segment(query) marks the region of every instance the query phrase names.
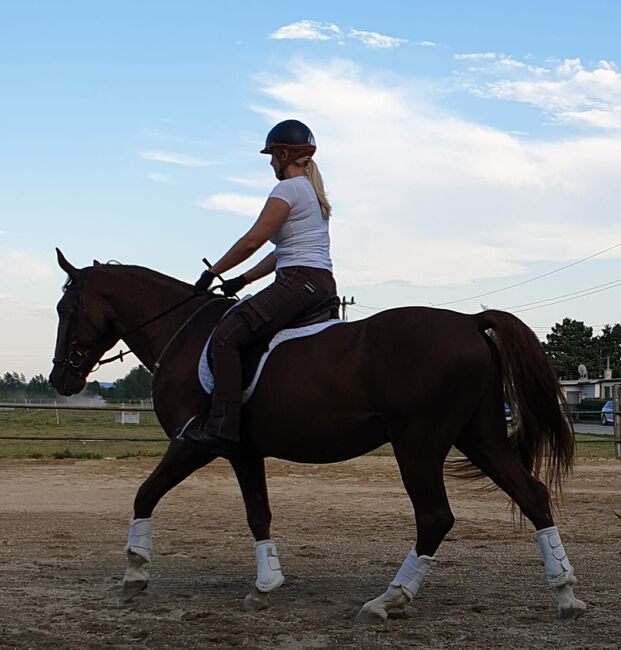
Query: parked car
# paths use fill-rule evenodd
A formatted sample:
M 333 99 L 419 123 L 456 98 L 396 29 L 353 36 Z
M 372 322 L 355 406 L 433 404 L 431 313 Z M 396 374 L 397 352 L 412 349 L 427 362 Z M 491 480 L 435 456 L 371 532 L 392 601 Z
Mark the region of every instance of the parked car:
M 613 425 L 613 403 L 611 399 L 601 408 L 601 421 L 602 425 Z

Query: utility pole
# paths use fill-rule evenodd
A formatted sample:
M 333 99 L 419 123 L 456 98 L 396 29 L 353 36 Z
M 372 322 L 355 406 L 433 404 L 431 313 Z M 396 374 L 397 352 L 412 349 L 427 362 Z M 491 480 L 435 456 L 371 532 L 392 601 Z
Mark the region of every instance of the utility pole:
M 621 459 L 621 385 L 615 385 L 613 388 L 613 432 L 614 458 Z
M 347 321 L 347 306 L 356 304 L 355 303 L 353 295 L 350 300 L 351 301 L 347 301 L 345 296 L 343 296 L 340 304 L 342 312 L 342 320 Z

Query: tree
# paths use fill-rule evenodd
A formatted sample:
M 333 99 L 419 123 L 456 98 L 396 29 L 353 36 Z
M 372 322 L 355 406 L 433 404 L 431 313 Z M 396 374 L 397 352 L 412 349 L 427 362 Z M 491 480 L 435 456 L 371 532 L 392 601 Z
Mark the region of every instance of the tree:
M 600 367 L 598 350 L 593 335 L 593 330 L 582 322 L 565 317 L 562 322 L 554 325 L 550 334 L 546 335 L 547 341 L 542 345 L 552 365 L 561 379 L 578 379 L 578 364 L 584 364 L 592 375 L 597 375 Z
M 26 391 L 26 381 L 25 377 L 22 373 L 14 372 L 6 372 L 0 379 L 0 398 L 7 399 L 15 399 L 23 397 Z
M 111 389 L 105 392 L 105 399 L 116 401 L 146 399 L 151 397 L 152 391 L 152 375 L 144 366 L 140 365 L 131 370 L 125 377 L 116 381 Z
M 49 381 L 41 374 L 33 376 L 26 386 L 26 395 L 30 398 L 37 398 L 52 397 L 57 395 L 56 391 Z
M 609 357 L 610 365 L 614 377 L 621 377 L 621 325 L 617 324 L 613 326 L 608 324 L 603 327 L 601 335 L 596 338 L 596 344 L 599 356 L 600 368 L 603 375 L 603 369 L 606 368 L 607 357 Z
M 102 389 L 100 385 L 99 381 L 95 380 L 90 382 L 87 382 L 83 392 L 95 395 L 102 395 Z

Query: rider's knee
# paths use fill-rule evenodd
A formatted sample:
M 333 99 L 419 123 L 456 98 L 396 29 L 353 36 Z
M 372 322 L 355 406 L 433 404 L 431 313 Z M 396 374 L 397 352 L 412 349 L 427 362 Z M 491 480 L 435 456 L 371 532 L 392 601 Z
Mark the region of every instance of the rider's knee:
M 221 349 L 237 349 L 242 345 L 248 337 L 250 330 L 248 322 L 242 313 L 237 314 L 233 314 L 229 317 L 219 326 L 214 331 L 211 344 L 212 348 L 217 347 Z

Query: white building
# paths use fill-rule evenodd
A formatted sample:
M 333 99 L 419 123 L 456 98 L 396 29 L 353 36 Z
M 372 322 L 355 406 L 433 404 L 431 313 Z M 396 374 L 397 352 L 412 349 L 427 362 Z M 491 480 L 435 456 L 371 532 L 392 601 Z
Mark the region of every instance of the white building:
M 607 369 L 604 372 L 604 378 L 593 379 L 583 378 L 575 380 L 561 380 L 562 389 L 568 404 L 573 405 L 579 404 L 583 399 L 613 399 L 613 386 L 621 384 L 621 378 L 613 378 L 611 370 Z

